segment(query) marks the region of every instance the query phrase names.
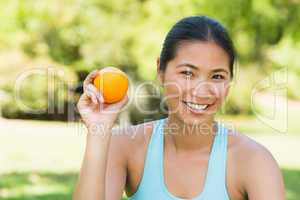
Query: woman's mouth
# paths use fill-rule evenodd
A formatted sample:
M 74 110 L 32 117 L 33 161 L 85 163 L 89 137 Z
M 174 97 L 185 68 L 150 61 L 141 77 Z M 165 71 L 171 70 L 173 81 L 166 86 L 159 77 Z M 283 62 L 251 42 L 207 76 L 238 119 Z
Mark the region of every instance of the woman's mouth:
M 183 101 L 183 102 L 190 111 L 194 113 L 202 113 L 206 112 L 208 108 L 211 105 L 207 104 L 198 104 L 196 103 Z

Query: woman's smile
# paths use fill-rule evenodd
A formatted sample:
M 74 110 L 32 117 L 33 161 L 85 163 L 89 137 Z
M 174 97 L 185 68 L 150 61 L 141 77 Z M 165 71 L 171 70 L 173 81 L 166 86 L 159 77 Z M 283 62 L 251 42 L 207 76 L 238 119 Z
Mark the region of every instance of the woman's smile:
M 207 113 L 214 104 L 215 103 L 211 104 L 202 104 L 196 103 L 189 101 L 182 101 L 183 104 L 185 108 L 186 108 L 190 111 L 195 114 L 200 114 Z

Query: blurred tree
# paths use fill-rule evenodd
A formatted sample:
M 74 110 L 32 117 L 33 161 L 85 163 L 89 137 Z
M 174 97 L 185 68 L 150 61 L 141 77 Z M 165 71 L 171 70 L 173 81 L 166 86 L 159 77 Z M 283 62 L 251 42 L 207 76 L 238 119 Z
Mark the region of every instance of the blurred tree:
M 289 66 L 293 77 L 299 77 L 299 67 L 286 58 L 284 62 L 269 54 L 275 49 L 280 52 L 287 42 L 294 44 L 289 46 L 289 51 L 295 51 L 300 41 L 300 2 L 296 0 L 233 0 L 225 2 L 220 0 L 192 0 L 188 1 L 176 0 L 67 0 L 45 0 L 41 1 L 29 0 L 12 0 L 8 3 L 0 0 L 0 29 L 0 52 L 9 49 L 20 49 L 33 59 L 42 58 L 49 58 L 55 62 L 67 66 L 78 74 L 79 82 L 83 77 L 79 74 L 85 74 L 93 69 L 110 65 L 117 66 L 131 74 L 134 81 L 154 80 L 156 75 L 156 59 L 159 55 L 165 35 L 174 23 L 185 16 L 194 15 L 207 15 L 217 19 L 226 26 L 232 36 L 238 52 L 238 61 L 242 72 L 248 66 L 257 68 L 256 72 L 262 75 L 266 75 L 275 69 L 285 66 Z M 230 96 L 228 113 L 251 113 L 249 93 L 245 93 L 246 100 L 242 100 L 236 95 Z M 295 98 L 299 98 L 295 87 L 289 87 L 289 96 Z M 251 89 L 251 81 L 247 81 L 249 86 Z

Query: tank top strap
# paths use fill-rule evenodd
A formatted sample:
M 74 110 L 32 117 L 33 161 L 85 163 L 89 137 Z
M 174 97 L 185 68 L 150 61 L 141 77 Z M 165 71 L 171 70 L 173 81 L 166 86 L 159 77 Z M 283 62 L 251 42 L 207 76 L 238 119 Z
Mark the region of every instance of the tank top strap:
M 137 190 L 129 199 L 132 200 L 140 199 L 141 197 L 146 198 L 144 197 L 149 196 L 159 190 L 159 182 L 160 178 L 158 173 L 160 165 L 159 161 L 160 159 L 160 151 L 159 147 L 161 142 L 160 133 L 160 128 L 162 124 L 162 119 L 155 121 L 153 128 L 148 145 L 144 164 L 144 168 L 142 176 L 138 187 Z
M 228 129 L 224 126 L 226 125 L 218 121 L 218 129 L 216 133 L 215 138 L 211 152 L 210 159 L 208 164 L 207 179 L 206 178 L 207 183 L 207 187 L 206 189 L 210 192 L 227 192 L 226 187 L 226 169 L 227 153 L 228 133 Z
M 154 156 L 156 157 L 160 152 L 158 148 L 156 147 L 160 146 L 160 145 L 162 141 L 161 140 L 162 131 L 161 131 L 164 119 L 160 119 L 155 122 L 152 133 L 150 137 L 150 141 L 149 141 L 147 153 L 148 157 Z M 152 159 L 151 162 L 152 164 Z M 149 165 L 149 162 L 148 163 Z

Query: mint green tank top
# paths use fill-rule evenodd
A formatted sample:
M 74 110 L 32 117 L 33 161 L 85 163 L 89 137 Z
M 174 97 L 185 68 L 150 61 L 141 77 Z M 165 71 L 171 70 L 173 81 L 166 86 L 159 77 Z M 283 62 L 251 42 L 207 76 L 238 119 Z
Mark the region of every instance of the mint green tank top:
M 163 164 L 164 146 L 164 135 L 163 128 L 167 118 L 164 118 L 156 121 L 153 130 L 148 146 L 144 167 L 144 172 L 137 190 L 128 200 L 187 200 L 175 196 L 169 192 L 164 182 Z M 228 131 L 224 124 L 218 122 L 217 131 L 214 139 L 209 158 L 207 171 L 203 190 L 200 194 L 191 200 L 230 200 L 226 187 L 226 168 L 227 146 L 227 137 Z

